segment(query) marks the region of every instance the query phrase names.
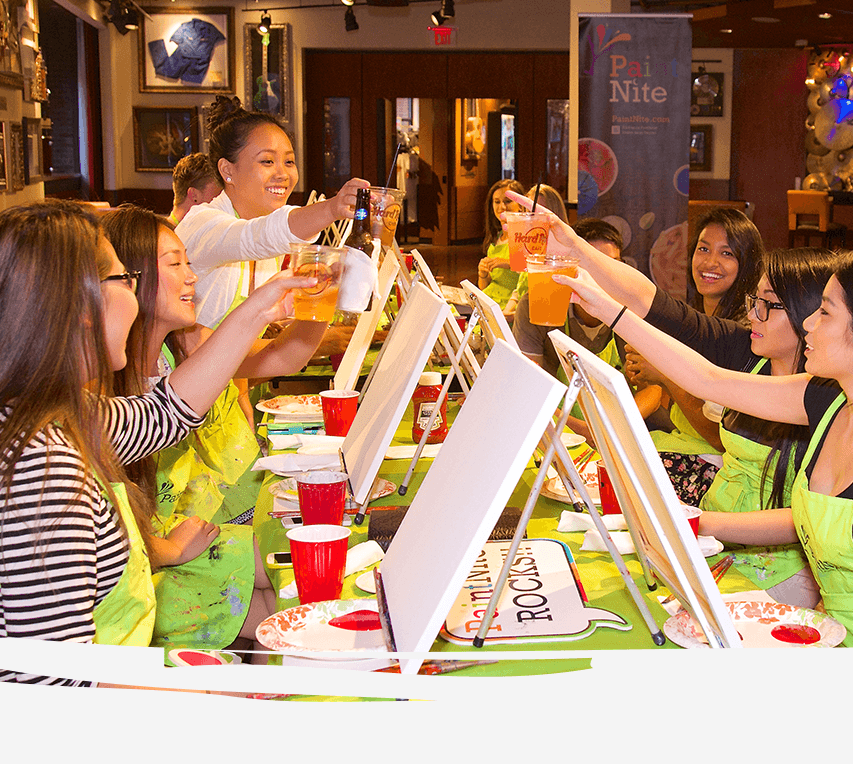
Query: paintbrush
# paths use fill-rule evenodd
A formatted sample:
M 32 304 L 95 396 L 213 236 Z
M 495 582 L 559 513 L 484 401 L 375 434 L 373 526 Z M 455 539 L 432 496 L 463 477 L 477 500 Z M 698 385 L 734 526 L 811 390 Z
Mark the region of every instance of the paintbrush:
M 713 565 L 710 570 L 712 572 L 715 583 L 718 583 L 732 565 L 733 561 L 733 555 L 727 555 L 727 556 Z M 671 594 L 660 603 L 663 604 L 667 604 L 676 598 L 675 594 Z
M 420 668 L 418 673 L 422 675 L 435 675 L 447 673 L 471 667 L 492 664 L 498 662 L 495 660 L 469 661 L 443 660 L 445 661 L 426 661 Z M 395 665 L 376 670 L 376 672 L 391 673 L 400 673 L 399 663 Z

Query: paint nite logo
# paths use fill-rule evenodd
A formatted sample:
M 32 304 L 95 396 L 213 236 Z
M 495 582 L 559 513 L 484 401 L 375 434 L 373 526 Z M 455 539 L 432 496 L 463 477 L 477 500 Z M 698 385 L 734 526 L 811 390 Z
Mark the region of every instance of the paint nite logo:
M 613 45 L 618 42 L 630 41 L 632 39 L 630 34 L 622 32 L 618 30 L 614 33 L 610 33 L 605 24 L 599 24 L 595 29 L 595 35 L 589 36 L 589 42 L 592 54 L 592 61 L 589 69 L 584 71 L 584 75 L 594 75 L 595 65 L 597 59 L 607 51 Z

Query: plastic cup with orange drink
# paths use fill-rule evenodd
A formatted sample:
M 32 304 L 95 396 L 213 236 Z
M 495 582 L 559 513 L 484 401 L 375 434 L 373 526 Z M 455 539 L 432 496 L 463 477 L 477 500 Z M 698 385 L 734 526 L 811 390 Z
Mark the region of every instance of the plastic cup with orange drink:
M 314 286 L 294 289 L 294 317 L 298 320 L 329 323 L 333 320 L 336 308 L 342 269 L 342 259 L 345 249 L 318 245 L 294 245 L 291 254 L 291 266 L 295 276 L 306 277 L 314 277 L 318 280 Z
M 573 290 L 568 286 L 556 283 L 552 278 L 555 273 L 574 277 L 578 275 L 579 259 L 560 255 L 528 255 L 527 262 L 529 293 L 529 316 L 531 324 L 556 327 L 562 327 L 565 323 Z
M 527 270 L 527 260 L 529 256 L 545 255 L 550 227 L 549 217 L 546 213 L 526 211 L 505 213 L 507 227 L 509 259 L 511 270 L 521 272 Z
M 371 225 L 371 232 L 374 238 L 379 238 L 384 248 L 392 246 L 398 222 L 402 212 L 402 205 L 406 194 L 398 189 L 382 187 L 370 187 Z

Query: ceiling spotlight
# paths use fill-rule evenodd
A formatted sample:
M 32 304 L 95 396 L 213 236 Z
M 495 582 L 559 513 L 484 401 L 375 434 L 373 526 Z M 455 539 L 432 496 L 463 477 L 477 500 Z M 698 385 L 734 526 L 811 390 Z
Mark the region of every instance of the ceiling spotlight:
M 345 15 L 345 28 L 347 32 L 356 31 L 360 28 L 355 17 L 354 10 L 351 6 L 347 8 Z
M 262 13 L 260 22 L 257 27 L 259 32 L 262 34 L 268 34 L 270 30 L 271 26 L 271 17 L 265 9 Z
M 346 6 L 351 6 L 354 4 L 354 0 L 341 0 L 342 4 L 343 4 Z
M 120 34 L 125 35 L 130 31 L 139 29 L 139 12 L 133 2 L 129 0 L 111 0 L 107 15 L 108 21 L 112 23 Z
M 441 26 L 449 19 L 455 17 L 454 0 L 442 0 L 441 3 L 440 11 L 432 14 L 430 19 L 435 26 Z
M 832 18 L 832 14 L 827 12 L 823 12 L 825 13 L 820 13 L 818 16 L 820 19 L 827 20 Z

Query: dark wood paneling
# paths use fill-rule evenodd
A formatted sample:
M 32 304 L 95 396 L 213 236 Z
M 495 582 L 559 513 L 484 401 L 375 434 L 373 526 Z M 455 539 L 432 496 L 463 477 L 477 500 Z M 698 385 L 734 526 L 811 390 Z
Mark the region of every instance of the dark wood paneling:
M 732 198 L 750 201 L 755 205 L 754 221 L 768 249 L 787 246 L 787 190 L 793 188 L 795 178 L 805 176 L 805 122 L 808 112 L 806 103 L 807 91 L 805 84 L 808 52 L 800 50 L 736 50 L 734 54 L 732 125 L 732 169 L 731 186 Z
M 305 126 L 305 135 L 300 142 L 305 153 L 306 187 L 309 192 L 313 189 L 323 191 L 324 165 L 324 100 L 331 97 L 346 97 L 350 99 L 351 174 L 355 177 L 365 177 L 363 164 L 362 143 L 362 127 L 363 115 L 361 54 L 357 52 L 316 51 L 306 50 L 304 56 L 304 96 L 307 107 Z M 326 189 L 327 194 L 334 189 Z

